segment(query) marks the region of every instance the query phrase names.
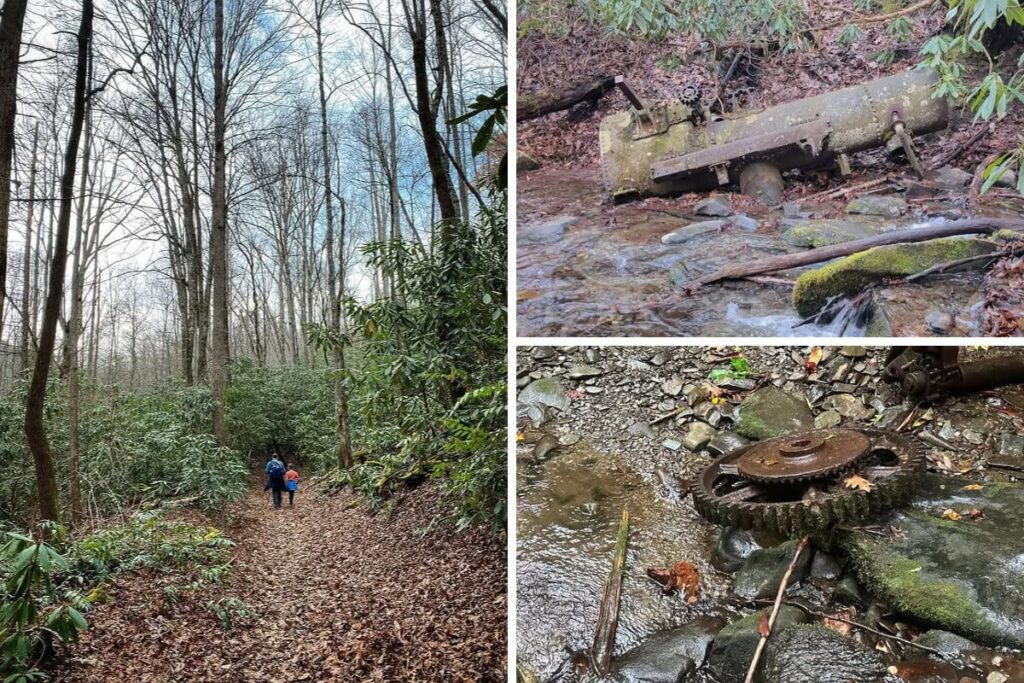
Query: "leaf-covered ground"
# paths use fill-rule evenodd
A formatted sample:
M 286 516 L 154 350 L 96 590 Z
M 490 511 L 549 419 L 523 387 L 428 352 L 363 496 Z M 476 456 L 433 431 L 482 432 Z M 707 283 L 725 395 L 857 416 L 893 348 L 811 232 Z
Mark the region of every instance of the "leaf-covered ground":
M 457 535 L 444 530 L 421 534 L 438 512 L 438 492 L 424 486 L 404 496 L 391 515 L 373 515 L 350 493 L 318 498 L 307 490 L 298 495 L 295 508 L 272 509 L 267 494 L 256 488 L 248 495 L 229 534 L 238 543 L 230 572 L 223 582 L 195 592 L 183 592 L 179 603 L 170 607 L 152 573 L 120 576 L 109 589 L 110 600 L 89 613 L 91 628 L 69 658 L 59 663 L 54 678 L 67 683 L 129 681 L 135 683 L 180 681 L 257 682 L 314 681 L 504 681 L 506 677 L 506 540 L 482 528 Z M 210 602 L 240 598 L 250 614 L 236 617 L 227 631 L 209 608 Z

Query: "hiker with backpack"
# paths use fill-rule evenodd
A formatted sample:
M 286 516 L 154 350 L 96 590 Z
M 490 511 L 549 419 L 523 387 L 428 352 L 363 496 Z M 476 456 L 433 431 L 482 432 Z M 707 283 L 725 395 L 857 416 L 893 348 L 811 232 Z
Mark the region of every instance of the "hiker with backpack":
M 273 503 L 274 508 L 281 509 L 282 501 L 282 492 L 286 489 L 285 476 L 286 471 L 283 463 L 275 452 L 265 468 L 265 473 L 267 476 L 267 482 L 264 490 L 272 489 Z

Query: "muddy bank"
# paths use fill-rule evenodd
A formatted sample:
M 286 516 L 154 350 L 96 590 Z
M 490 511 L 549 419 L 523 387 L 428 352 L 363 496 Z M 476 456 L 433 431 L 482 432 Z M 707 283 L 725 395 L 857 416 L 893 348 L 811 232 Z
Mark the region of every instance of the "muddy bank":
M 804 556 L 787 595 L 786 616 L 765 654 L 760 681 L 850 680 L 850 670 L 836 664 L 857 662 L 856 681 L 1013 681 L 1024 672 L 1017 650 L 1024 622 L 1024 574 L 1020 570 L 1019 510 L 1024 504 L 1024 391 L 1019 386 L 938 401 L 928 407 L 903 402 L 893 386 L 881 380 L 884 349 L 825 347 L 815 366 L 806 348 L 535 348 L 518 352 L 519 508 L 518 664 L 546 679 L 557 672 L 568 682 L 592 637 L 602 583 L 608 570 L 618 514 L 627 504 L 637 519 L 627 564 L 622 627 L 616 644 L 614 680 L 689 680 L 722 683 L 741 680 L 756 644 L 761 600 L 773 595 L 794 548 L 764 535 L 731 533 L 695 515 L 686 483 L 718 454 L 789 429 L 867 427 L 904 431 L 923 449 L 929 470 L 912 504 L 825 548 L 817 543 Z M 691 562 L 702 580 L 698 600 L 691 605 L 679 593 L 667 596 L 645 574 L 647 567 Z M 966 360 L 1021 350 L 965 351 Z
M 848 205 L 846 201 L 788 202 L 783 209 L 769 209 L 739 194 L 723 194 L 725 211 L 707 212 L 698 205 L 704 195 L 687 195 L 672 199 L 655 198 L 612 206 L 601 187 L 600 171 L 594 166 L 579 169 L 545 168 L 519 175 L 517 245 L 517 319 L 523 336 L 939 336 L 980 336 L 986 319 L 982 269 L 937 274 L 913 283 L 894 283 L 903 277 L 902 263 L 929 265 L 957 259 L 965 239 L 956 239 L 945 251 L 933 249 L 933 243 L 906 246 L 903 251 L 922 258 L 889 258 L 865 281 L 861 275 L 844 280 L 845 293 L 854 294 L 855 284 L 875 283 L 870 304 L 818 323 L 801 324 L 810 310 L 843 290 L 831 286 L 822 278 L 793 295 L 798 278 L 807 272 L 824 273 L 828 264 L 817 264 L 771 274 L 766 278 L 715 283 L 686 296 L 679 290 L 689 281 L 728 266 L 903 229 L 920 223 L 979 216 L 1020 219 L 1024 204 L 1012 199 L 994 200 L 967 212 L 962 190 L 940 189 L 925 197 L 908 200 L 897 194 L 866 195 Z

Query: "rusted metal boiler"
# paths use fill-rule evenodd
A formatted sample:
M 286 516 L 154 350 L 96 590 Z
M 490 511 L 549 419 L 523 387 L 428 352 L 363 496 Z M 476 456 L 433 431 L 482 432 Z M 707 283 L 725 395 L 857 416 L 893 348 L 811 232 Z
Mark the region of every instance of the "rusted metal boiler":
M 944 128 L 948 122 L 948 105 L 945 99 L 931 97 L 938 78 L 932 70 L 916 69 L 832 92 L 771 107 L 761 111 L 725 116 L 712 114 L 697 89 L 688 86 L 677 101 L 651 105 L 635 95 L 620 76 L 615 81 L 632 105 L 630 111 L 604 117 L 600 129 L 600 151 L 606 187 L 617 202 L 649 195 L 673 195 L 694 191 L 703 191 L 738 182 L 742 192 L 757 196 L 770 205 L 778 204 L 782 188 L 781 171 L 837 165 L 842 174 L 850 173 L 849 154 L 885 145 L 892 151 L 902 148 L 914 169 L 922 175 L 912 138 Z

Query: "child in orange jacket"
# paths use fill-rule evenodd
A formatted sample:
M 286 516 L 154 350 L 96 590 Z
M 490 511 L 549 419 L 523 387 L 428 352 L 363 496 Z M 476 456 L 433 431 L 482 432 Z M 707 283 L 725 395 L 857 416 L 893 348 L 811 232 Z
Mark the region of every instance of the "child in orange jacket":
M 294 495 L 298 487 L 299 476 L 289 463 L 287 466 L 287 471 L 285 474 L 285 482 L 289 497 L 289 506 L 293 506 Z

